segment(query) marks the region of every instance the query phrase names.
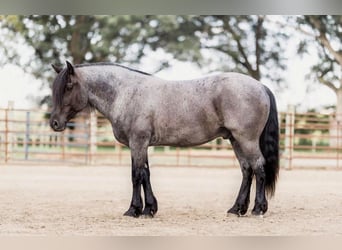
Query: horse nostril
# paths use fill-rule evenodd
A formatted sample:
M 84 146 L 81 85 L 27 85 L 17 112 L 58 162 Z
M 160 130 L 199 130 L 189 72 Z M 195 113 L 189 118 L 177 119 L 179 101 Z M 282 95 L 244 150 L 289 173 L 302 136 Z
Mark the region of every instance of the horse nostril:
M 58 121 L 57 120 L 53 120 L 52 125 L 54 129 L 58 129 L 59 125 Z

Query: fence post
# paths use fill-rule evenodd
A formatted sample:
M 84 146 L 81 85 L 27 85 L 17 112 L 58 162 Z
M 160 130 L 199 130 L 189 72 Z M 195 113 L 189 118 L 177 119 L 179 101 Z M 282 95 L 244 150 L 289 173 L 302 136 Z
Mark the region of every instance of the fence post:
M 337 155 L 337 168 L 341 167 L 340 166 L 340 157 L 341 141 L 341 122 L 338 118 L 336 122 L 337 130 L 337 145 L 336 149 Z
M 26 126 L 25 141 L 24 146 L 25 144 L 25 160 L 28 160 L 29 147 L 30 139 L 30 111 L 27 111 L 26 114 Z
M 13 142 L 12 133 L 9 128 L 13 128 L 12 123 L 13 118 L 12 113 L 12 111 L 14 107 L 14 102 L 9 100 L 7 109 L 5 111 L 5 153 L 5 161 L 6 163 L 10 160 L 12 151 Z
M 62 131 L 60 135 L 59 135 L 61 147 L 62 153 L 62 159 L 64 163 L 66 157 L 65 156 L 65 143 L 66 131 L 64 131 L 66 130 Z
M 8 125 L 8 109 L 5 109 L 5 163 L 7 163 L 9 158 L 9 143 L 8 136 L 9 138 Z
M 95 163 L 94 159 L 96 158 L 94 157 L 97 151 L 97 116 L 96 112 L 91 112 L 90 115 L 90 126 L 89 147 L 90 151 L 89 149 L 90 158 L 89 156 L 90 162 L 89 160 L 90 164 L 94 164 Z
M 288 105 L 288 107 L 285 120 L 285 149 L 284 153 L 285 163 L 285 169 L 292 169 L 293 150 L 294 146 L 294 135 L 295 115 L 295 107 L 292 105 Z

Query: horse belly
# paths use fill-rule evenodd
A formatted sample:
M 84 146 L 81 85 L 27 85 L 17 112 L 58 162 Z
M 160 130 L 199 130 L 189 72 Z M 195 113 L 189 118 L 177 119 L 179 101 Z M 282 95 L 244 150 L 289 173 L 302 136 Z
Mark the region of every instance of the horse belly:
M 203 144 L 217 137 L 222 136 L 221 134 L 222 130 L 220 129 L 221 125 L 220 119 L 212 103 L 213 103 L 212 98 L 200 98 L 200 96 L 182 97 L 182 93 L 175 96 L 166 103 L 158 114 L 155 115 L 154 125 L 155 133 L 158 145 L 179 146 L 190 146 Z
M 173 128 L 169 126 L 167 126 L 160 130 L 159 131 L 154 145 L 175 146 L 180 146 L 182 147 L 199 145 L 205 143 L 214 139 L 220 136 L 225 136 L 221 129 L 217 127 L 210 129 L 199 126 L 186 126 L 177 128 Z

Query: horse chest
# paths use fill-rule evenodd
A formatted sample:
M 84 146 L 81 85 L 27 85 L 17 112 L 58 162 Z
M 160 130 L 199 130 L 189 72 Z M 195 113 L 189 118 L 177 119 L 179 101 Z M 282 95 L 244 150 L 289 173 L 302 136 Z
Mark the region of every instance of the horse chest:
M 127 132 L 124 125 L 120 122 L 112 122 L 112 127 L 114 136 L 116 139 L 116 140 L 125 145 L 128 146 L 129 142 Z

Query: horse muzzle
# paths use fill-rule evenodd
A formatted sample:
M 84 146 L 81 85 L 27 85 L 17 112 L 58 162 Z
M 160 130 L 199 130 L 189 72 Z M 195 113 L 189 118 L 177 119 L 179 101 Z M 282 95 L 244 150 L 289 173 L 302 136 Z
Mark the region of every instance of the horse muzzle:
M 50 126 L 54 131 L 59 132 L 64 131 L 66 127 L 66 122 L 62 122 L 52 118 L 51 120 L 50 118 Z

